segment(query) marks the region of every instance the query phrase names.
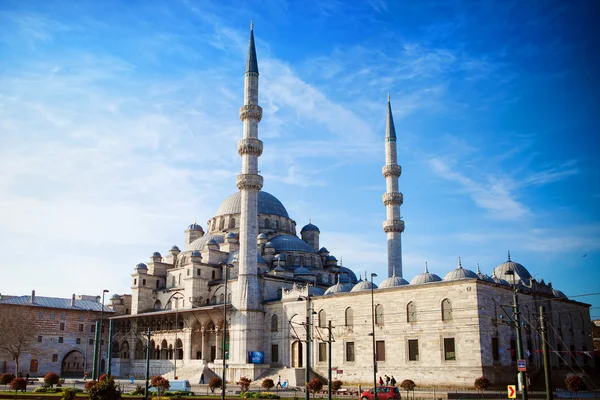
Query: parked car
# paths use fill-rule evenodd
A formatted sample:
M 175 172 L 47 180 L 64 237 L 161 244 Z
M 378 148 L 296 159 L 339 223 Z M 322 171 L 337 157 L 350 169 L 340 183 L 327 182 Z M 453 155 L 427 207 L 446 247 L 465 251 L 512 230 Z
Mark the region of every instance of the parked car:
M 393 386 L 377 386 L 377 400 L 400 400 L 401 396 L 400 397 L 400 392 L 398 388 Z M 375 398 L 374 389 L 372 388 L 363 392 L 359 396 L 360 400 L 374 400 Z

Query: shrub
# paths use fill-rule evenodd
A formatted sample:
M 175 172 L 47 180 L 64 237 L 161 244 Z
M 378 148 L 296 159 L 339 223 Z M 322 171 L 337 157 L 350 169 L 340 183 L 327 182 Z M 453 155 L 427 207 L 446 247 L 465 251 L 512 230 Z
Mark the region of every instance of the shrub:
M 586 389 L 586 387 L 585 383 L 582 378 L 576 375 L 572 375 L 565 380 L 565 383 L 569 391 L 577 393 L 578 392 Z
M 315 393 L 321 390 L 322 390 L 324 384 L 322 380 L 319 378 L 314 378 L 308 382 L 307 385 L 307 389 L 312 392 Z
M 144 395 L 145 393 L 145 387 L 141 385 L 136 385 L 136 389 L 134 391 L 130 392 L 130 395 Z
M 74 400 L 76 396 L 76 392 L 70 388 L 66 388 L 62 390 L 62 395 L 61 399 L 64 400 Z
M 268 390 L 274 387 L 274 383 L 272 379 L 268 378 L 267 378 L 263 380 L 261 384 L 261 387 L 267 390 Z
M 27 383 L 25 379 L 23 378 L 14 378 L 10 383 L 10 389 L 15 391 L 24 390 L 26 389 Z
M 487 389 L 490 385 L 490 381 L 486 378 L 482 376 L 481 376 L 474 381 L 474 385 L 477 390 L 479 391 L 483 391 Z
M 60 378 L 56 373 L 52 372 L 50 372 L 44 376 L 44 382 L 51 387 L 54 385 L 58 384 L 60 380 Z
M 222 384 L 222 382 L 221 378 L 215 377 L 214 377 L 209 380 L 208 385 L 208 386 L 213 393 L 215 389 L 220 388 L 221 388 Z
M 332 387 L 332 391 L 336 391 L 340 390 L 343 384 L 343 382 L 339 380 L 334 380 L 331 385 Z
M 120 400 L 122 395 L 122 391 L 120 385 L 116 384 L 113 377 L 108 377 L 103 381 L 99 381 L 88 390 L 89 400 Z
M 416 385 L 413 380 L 408 379 L 404 379 L 406 380 L 403 380 L 400 386 L 407 391 L 407 393 L 408 395 L 408 392 L 414 390 L 414 389 L 416 386 Z
M 239 382 L 237 382 L 240 386 L 241 391 L 244 392 L 248 391 L 251 381 L 249 378 L 245 377 L 241 377 Z
M 93 380 L 89 380 L 91 381 L 87 381 L 84 385 L 84 388 L 86 392 L 89 392 L 92 387 L 94 387 L 97 382 L 98 381 Z
M 0 384 L 5 385 L 9 384 L 15 377 L 13 374 L 9 373 L 4 373 L 0 375 Z

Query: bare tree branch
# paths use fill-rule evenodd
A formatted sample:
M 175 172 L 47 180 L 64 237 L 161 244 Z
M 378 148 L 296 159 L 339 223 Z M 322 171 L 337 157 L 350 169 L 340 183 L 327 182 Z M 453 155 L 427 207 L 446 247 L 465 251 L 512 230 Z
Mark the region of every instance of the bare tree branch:
M 35 342 L 35 332 L 31 329 L 31 325 L 28 321 L 26 307 L 15 306 L 11 305 L 0 305 L 0 351 L 11 356 L 15 362 L 15 375 L 18 375 L 20 355 L 31 350 Z

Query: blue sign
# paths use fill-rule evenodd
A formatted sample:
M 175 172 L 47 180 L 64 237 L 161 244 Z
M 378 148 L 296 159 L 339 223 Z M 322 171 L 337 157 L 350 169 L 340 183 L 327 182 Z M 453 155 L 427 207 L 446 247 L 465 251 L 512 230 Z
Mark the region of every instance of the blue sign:
M 253 351 L 248 353 L 248 355 L 249 363 L 256 364 L 263 364 L 264 362 L 264 352 Z

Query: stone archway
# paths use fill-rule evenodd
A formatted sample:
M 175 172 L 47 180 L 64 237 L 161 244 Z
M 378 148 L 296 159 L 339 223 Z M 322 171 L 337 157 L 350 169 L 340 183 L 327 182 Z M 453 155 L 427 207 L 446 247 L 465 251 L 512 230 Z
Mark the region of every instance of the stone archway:
M 303 352 L 302 343 L 299 341 L 294 341 L 292 344 L 292 367 L 295 368 L 302 368 L 303 364 L 303 358 L 302 354 Z
M 85 356 L 81 351 L 77 350 L 72 350 L 66 354 L 62 361 L 61 368 L 60 377 L 72 377 L 81 378 L 84 376 L 85 360 Z

